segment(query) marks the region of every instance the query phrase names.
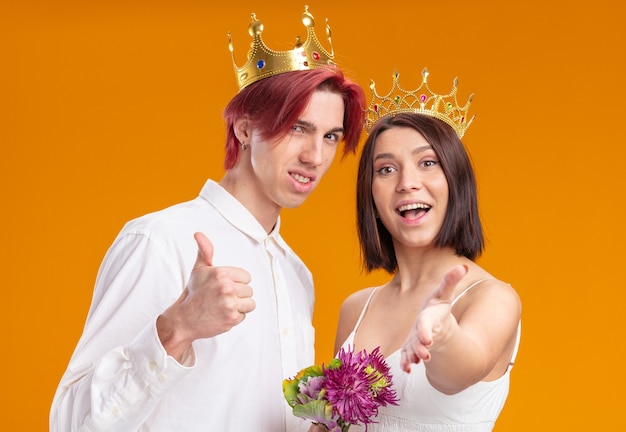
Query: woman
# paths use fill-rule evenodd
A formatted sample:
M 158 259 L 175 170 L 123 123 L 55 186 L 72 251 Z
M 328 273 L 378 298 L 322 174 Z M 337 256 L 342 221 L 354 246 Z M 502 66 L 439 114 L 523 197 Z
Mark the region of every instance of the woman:
M 349 296 L 342 305 L 336 338 L 335 352 L 342 347 L 370 351 L 379 347 L 389 363 L 400 404 L 381 408 L 376 423 L 369 425 L 367 431 L 491 431 L 507 397 L 510 371 L 518 347 L 521 304 L 516 291 L 508 284 L 491 275 L 474 261 L 483 251 L 484 241 L 477 205 L 475 176 L 469 159 L 459 137 L 465 131 L 426 113 L 404 112 L 392 113 L 375 121 L 365 144 L 360 161 L 357 189 L 358 230 L 366 271 L 384 269 L 392 275 L 391 280 L 382 286 L 363 289 Z M 363 430 L 362 426 L 352 426 L 351 432 Z

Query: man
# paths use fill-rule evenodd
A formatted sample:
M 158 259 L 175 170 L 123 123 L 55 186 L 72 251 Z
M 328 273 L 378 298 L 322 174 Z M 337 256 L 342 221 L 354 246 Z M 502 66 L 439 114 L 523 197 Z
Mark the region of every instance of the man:
M 127 222 L 101 263 L 85 328 L 55 395 L 50 416 L 50 431 L 253 431 L 270 432 L 307 430 L 309 425 L 292 415 L 282 395 L 282 380 L 314 362 L 312 316 L 314 292 L 310 272 L 280 236 L 280 210 L 302 204 L 331 165 L 340 141 L 344 141 L 344 153 L 356 150 L 364 121 L 365 97 L 362 88 L 345 78 L 315 36 L 313 18 L 306 8 L 302 19 L 307 29 L 307 40 L 289 52 L 270 51 L 261 40 L 262 25 L 253 14 L 249 32 L 253 36 L 252 55 L 241 68 L 234 64 L 240 90 L 224 110 L 227 127 L 225 174 L 219 183 L 209 179 L 196 199 Z

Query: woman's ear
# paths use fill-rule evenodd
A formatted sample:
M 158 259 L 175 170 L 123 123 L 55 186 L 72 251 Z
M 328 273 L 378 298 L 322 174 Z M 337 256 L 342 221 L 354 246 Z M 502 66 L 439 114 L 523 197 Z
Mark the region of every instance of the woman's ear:
M 234 133 L 237 139 L 240 143 L 245 145 L 249 145 L 251 133 L 252 133 L 251 128 L 251 123 L 246 115 L 235 120 L 233 125 Z

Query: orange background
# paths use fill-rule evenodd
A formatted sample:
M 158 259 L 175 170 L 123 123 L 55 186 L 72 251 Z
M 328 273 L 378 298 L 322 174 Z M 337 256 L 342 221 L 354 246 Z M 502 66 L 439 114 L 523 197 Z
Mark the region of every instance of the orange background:
M 386 92 L 394 69 L 400 70 L 403 87 L 416 88 L 423 67 L 429 67 L 431 88 L 445 93 L 458 75 L 461 101 L 475 93 L 472 111 L 478 116 L 464 139 L 477 169 L 481 210 L 488 241 L 482 265 L 517 288 L 523 301 L 523 337 L 509 400 L 495 429 L 499 431 L 624 430 L 624 275 L 626 237 L 623 226 L 626 147 L 624 142 L 626 6 L 621 0 L 570 1 L 363 1 L 311 0 L 309 4 L 321 34 L 325 16 L 330 20 L 336 59 L 350 75 L 367 89 L 371 77 Z M 0 4 L 0 179 L 2 214 L 0 252 L 4 297 L 0 305 L 4 404 L 1 422 L 3 430 L 46 430 L 51 399 L 83 327 L 99 262 L 123 223 L 135 216 L 195 197 L 207 177 L 221 178 L 224 134 L 220 111 L 236 90 L 226 35 L 230 29 L 240 63 L 249 43 L 247 28 L 251 11 L 265 23 L 265 40 L 274 49 L 288 49 L 295 36 L 304 34 L 300 19 L 304 1 L 138 1 L 19 1 Z M 362 275 L 355 232 L 354 191 L 356 158 L 338 160 L 316 193 L 300 208 L 283 212 L 283 234 L 314 272 L 317 289 L 316 315 L 318 362 L 330 359 L 340 301 L 355 289 L 385 281 L 385 274 Z

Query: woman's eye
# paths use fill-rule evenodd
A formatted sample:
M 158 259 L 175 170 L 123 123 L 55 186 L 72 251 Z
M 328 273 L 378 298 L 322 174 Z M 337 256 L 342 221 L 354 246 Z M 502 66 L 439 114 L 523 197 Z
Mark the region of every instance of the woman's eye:
M 303 132 L 304 130 L 304 128 L 300 125 L 295 125 L 292 127 L 292 131 L 293 130 L 297 132 Z
M 433 160 L 428 160 L 421 163 L 421 166 L 427 167 L 431 167 L 436 165 L 440 162 Z
M 376 170 L 377 173 L 380 174 L 389 174 L 393 172 L 394 170 L 394 168 L 390 166 L 385 166 Z

